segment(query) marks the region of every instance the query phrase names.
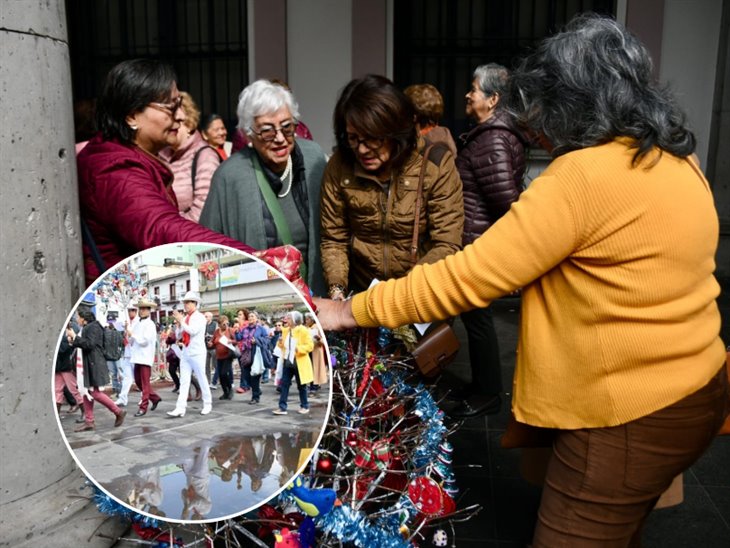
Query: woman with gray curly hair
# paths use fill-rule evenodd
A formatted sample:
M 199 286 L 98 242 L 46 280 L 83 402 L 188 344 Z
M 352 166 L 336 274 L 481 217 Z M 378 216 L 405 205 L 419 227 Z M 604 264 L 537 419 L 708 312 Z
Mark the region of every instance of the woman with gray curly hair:
M 650 54 L 619 22 L 594 15 L 575 18 L 564 31 L 545 40 L 512 75 L 513 107 L 519 119 L 546 143 L 555 159 L 502 218 L 465 250 L 437 263 L 414 268 L 407 277 L 381 283 L 345 302 L 318 300 L 318 318 L 325 329 L 383 325 L 391 327 L 440 319 L 482 306 L 522 286 L 521 323 L 511 409 L 517 421 L 552 433 L 552 450 L 532 546 L 638 546 L 642 524 L 663 491 L 707 449 L 727 414 L 728 395 L 724 346 L 719 336 L 720 316 L 716 301 L 720 288 L 713 274 L 720 227 L 709 185 L 692 155 L 696 141 L 667 92 L 652 81 Z
M 205 206 L 200 217 L 200 224 L 234 238 L 241 238 L 254 248 L 276 247 L 285 244 L 294 245 L 302 254 L 302 277 L 316 294 L 323 294 L 324 287 L 319 256 L 319 233 L 320 189 L 326 158 L 320 147 L 312 141 L 294 139 L 299 113 L 298 105 L 290 91 L 267 80 L 258 80 L 242 90 L 238 105 L 239 128 L 246 132 L 250 140 L 249 146 L 235 153 L 215 172 Z

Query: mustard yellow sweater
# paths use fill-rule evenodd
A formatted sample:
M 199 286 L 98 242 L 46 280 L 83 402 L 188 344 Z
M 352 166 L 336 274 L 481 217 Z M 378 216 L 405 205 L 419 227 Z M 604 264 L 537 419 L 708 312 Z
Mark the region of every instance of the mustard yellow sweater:
M 407 277 L 382 283 L 353 298 L 353 313 L 359 325 L 393 327 L 413 322 L 447 318 L 469 309 L 487 306 L 492 300 L 523 287 L 520 331 L 513 391 L 513 410 L 518 421 L 534 425 L 569 429 L 620 425 L 670 405 L 704 386 L 724 363 L 725 349 L 719 337 L 720 317 L 716 302 L 720 287 L 713 276 L 719 225 L 708 183 L 688 161 L 665 153 L 649 168 L 659 153 L 654 153 L 638 167 L 631 167 L 632 150 L 625 139 L 569 153 L 556 159 L 494 226 L 466 249 L 437 263 L 415 267 Z

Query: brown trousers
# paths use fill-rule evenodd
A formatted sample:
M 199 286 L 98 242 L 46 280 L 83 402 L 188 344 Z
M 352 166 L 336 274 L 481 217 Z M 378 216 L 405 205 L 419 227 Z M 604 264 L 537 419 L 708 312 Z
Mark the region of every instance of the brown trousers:
M 634 547 L 640 545 L 641 527 L 661 494 L 666 490 L 674 478 L 693 464 L 710 445 L 728 412 L 728 382 L 724 365 L 719 373 L 703 388 L 674 404 L 651 414 L 623 425 L 614 427 L 559 431 L 554 442 L 541 501 L 533 544 L 533 548 Z

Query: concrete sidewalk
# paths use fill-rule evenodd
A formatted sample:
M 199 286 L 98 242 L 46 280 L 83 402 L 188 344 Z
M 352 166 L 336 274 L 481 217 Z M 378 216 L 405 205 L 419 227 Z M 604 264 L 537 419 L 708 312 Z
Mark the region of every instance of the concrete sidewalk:
M 174 409 L 177 395 L 161 382 L 153 386 L 162 399 L 155 412 L 150 410 L 142 417 L 134 417 L 140 393 L 131 392 L 125 422 L 121 427 L 114 428 L 114 416 L 100 404 L 94 405 L 96 431 L 73 433 L 77 416 L 62 416 L 61 425 L 65 436 L 78 462 L 94 480 L 115 497 L 143 511 L 169 519 L 201 520 L 223 517 L 238 513 L 267 499 L 278 491 L 293 475 L 315 445 L 325 424 L 329 393 L 323 385 L 320 396 L 310 399 L 310 414 L 300 415 L 297 389 L 289 391 L 289 415 L 279 416 L 271 414 L 278 406 L 278 395 L 272 382 L 262 385 L 261 404 L 249 405 L 250 393 L 235 394 L 233 400 L 219 400 L 220 390 L 213 391 L 213 411 L 201 417 L 202 401 L 189 401 L 185 417 L 173 419 L 165 413 Z

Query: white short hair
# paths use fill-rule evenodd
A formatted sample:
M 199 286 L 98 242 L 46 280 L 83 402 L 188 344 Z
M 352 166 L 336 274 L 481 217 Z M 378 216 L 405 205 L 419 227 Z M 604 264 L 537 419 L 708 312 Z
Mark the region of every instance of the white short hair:
M 283 107 L 287 107 L 295 120 L 299 119 L 298 104 L 291 92 L 279 84 L 275 84 L 268 80 L 260 79 L 243 89 L 240 95 L 237 109 L 238 121 L 238 128 L 251 135 L 255 117 L 274 113 Z
M 297 311 L 290 311 L 289 314 L 291 318 L 295 325 L 301 325 L 303 322 L 303 317 L 301 312 Z

